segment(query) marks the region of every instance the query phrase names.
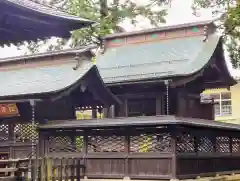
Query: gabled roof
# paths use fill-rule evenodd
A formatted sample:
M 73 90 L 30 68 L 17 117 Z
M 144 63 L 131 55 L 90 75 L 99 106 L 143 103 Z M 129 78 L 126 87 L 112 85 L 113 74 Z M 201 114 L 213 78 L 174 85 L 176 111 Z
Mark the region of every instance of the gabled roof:
M 15 44 L 21 41 L 35 40 L 40 39 L 48 38 L 53 36 L 60 37 L 70 37 L 70 31 L 88 26 L 94 23 L 93 21 L 78 17 L 70 15 L 66 13 L 38 3 L 34 2 L 30 0 L 2 0 L 0 3 L 0 13 L 1 17 L 0 26 L 1 26 L 0 33 L 0 44 L 9 43 L 13 43 Z
M 217 46 L 220 42 L 221 37 L 215 34 L 211 34 L 206 42 L 202 40 L 205 40 L 203 35 L 162 40 L 157 42 L 151 42 L 139 44 L 132 44 L 118 47 L 108 48 L 105 53 L 97 58 L 97 66 L 99 67 L 100 73 L 105 83 L 110 84 L 126 82 L 147 80 L 150 79 L 162 79 L 180 76 L 187 76 L 196 73 L 207 65 Z
M 64 94 L 69 93 L 78 88 L 83 84 L 88 87 L 95 97 L 96 96 L 101 101 L 105 104 L 115 104 L 119 103 L 115 96 L 108 89 L 103 82 L 99 74 L 97 67 L 92 63 L 91 58 L 83 57 L 79 57 L 79 60 L 75 60 L 74 58 L 67 60 L 63 60 L 53 63 L 51 61 L 45 61 L 41 62 L 36 65 L 33 61 L 26 64 L 19 64 L 7 66 L 1 66 L 0 71 L 0 80 L 1 84 L 0 95 L 0 101 L 4 102 L 4 100 L 23 100 L 31 98 L 36 99 L 49 99 L 59 97 Z
M 75 56 L 79 54 L 83 53 L 87 51 L 90 51 L 98 46 L 94 45 L 90 45 L 88 46 L 84 46 L 72 49 L 56 50 L 48 52 L 39 53 L 28 55 L 22 55 L 13 57 L 1 58 L 0 59 L 0 65 L 6 63 L 15 62 L 23 60 L 37 59 L 55 56 L 64 55 L 70 55 Z
M 0 80 L 1 84 L 0 95 L 0 99 L 7 96 L 14 96 L 34 94 L 52 93 L 61 91 L 76 83 L 79 80 L 90 70 L 96 67 L 89 61 L 84 61 L 81 65 L 81 67 L 76 70 L 72 70 L 76 65 L 76 61 L 70 61 L 69 63 L 41 66 L 39 67 L 15 68 L 7 70 L 0 70 Z

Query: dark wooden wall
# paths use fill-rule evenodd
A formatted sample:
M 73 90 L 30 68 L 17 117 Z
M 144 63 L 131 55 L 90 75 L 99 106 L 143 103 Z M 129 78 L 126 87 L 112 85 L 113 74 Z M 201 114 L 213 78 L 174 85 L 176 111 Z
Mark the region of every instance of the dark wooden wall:
M 39 120 L 45 120 L 43 119 L 52 120 L 62 120 L 71 119 L 75 119 L 75 108 L 71 96 L 66 96 L 62 98 L 53 102 L 48 101 L 38 102 L 37 101 L 36 108 L 36 119 Z
M 165 85 L 158 85 L 160 86 L 150 88 L 151 86 L 147 88 L 143 88 L 144 86 L 135 85 L 137 87 L 125 88 L 123 92 L 117 92 L 116 88 L 111 91 L 116 91 L 119 98 L 123 104 L 119 107 L 115 107 L 115 115 L 118 117 L 141 116 L 160 115 L 175 115 L 181 117 L 198 118 L 212 120 L 214 119 L 214 111 L 212 103 L 206 104 L 201 103 L 200 98 L 200 93 L 202 92 L 197 93 L 193 92 L 190 88 L 169 88 L 168 93 L 168 97 L 167 94 Z M 137 89 L 138 91 L 134 90 Z

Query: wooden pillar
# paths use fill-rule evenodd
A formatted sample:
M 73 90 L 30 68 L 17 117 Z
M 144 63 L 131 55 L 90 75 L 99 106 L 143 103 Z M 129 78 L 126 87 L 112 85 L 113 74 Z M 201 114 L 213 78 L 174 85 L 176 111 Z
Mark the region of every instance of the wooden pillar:
M 104 118 L 108 118 L 109 116 L 109 107 L 104 107 L 103 110 L 103 116 Z
M 157 95 L 156 98 L 156 115 L 161 115 L 162 113 L 162 99 L 161 95 Z
M 10 123 L 8 125 L 8 140 L 11 142 L 15 141 L 14 135 L 15 137 L 14 132 L 14 124 Z M 9 156 L 7 157 L 12 158 L 16 157 L 14 155 L 14 148 L 11 146 L 10 145 L 9 152 Z
M 211 137 L 211 139 L 213 147 L 213 153 L 216 153 L 217 149 L 217 145 L 216 138 L 217 137 L 216 134 L 213 134 Z
M 37 149 L 38 157 L 43 158 L 47 153 L 46 145 L 47 145 L 46 143 L 48 139 L 48 138 L 47 134 L 41 131 L 38 132 L 38 136 L 39 142 L 38 140 L 38 145 Z M 39 120 L 39 124 L 42 125 L 47 124 L 48 122 L 48 120 L 46 119 L 41 119 L 43 120 Z
M 125 167 L 124 169 L 125 169 L 124 173 L 125 171 L 124 177 L 129 177 L 129 160 L 128 156 L 130 152 L 130 131 L 126 130 L 125 133 L 125 138 L 124 142 L 125 146 L 124 145 L 125 150 L 124 151 L 127 155 L 127 157 L 125 157 L 125 165 L 124 163 Z
M 119 112 L 118 116 L 121 117 L 128 117 L 128 102 L 127 98 L 123 97 L 122 99 L 121 97 L 121 100 L 123 104 L 120 105 Z
M 83 154 L 83 160 L 85 166 L 87 163 L 87 159 L 86 159 L 88 152 L 88 140 L 89 130 L 84 130 L 83 141 L 83 150 L 82 148 Z M 83 176 L 87 175 L 86 174 L 86 170 L 84 168 L 83 172 Z
M 97 110 L 94 106 L 94 108 L 92 108 L 92 119 L 96 119 L 97 117 Z
M 113 105 L 109 106 L 111 107 L 103 108 L 104 118 L 115 118 L 115 106 Z
M 71 139 L 72 146 L 73 150 L 76 150 L 76 131 L 73 131 L 70 137 Z
M 198 134 L 194 136 L 194 151 L 197 156 L 198 154 L 198 144 L 200 140 L 199 139 L 199 135 Z
M 166 96 L 164 95 L 165 94 L 161 95 L 161 101 L 162 99 L 161 104 L 161 111 L 163 115 L 166 114 L 166 110 L 164 98 Z
M 125 112 L 125 117 L 128 117 L 128 99 L 125 99 L 124 102 L 124 112 L 125 110 L 124 114 Z
M 109 109 L 109 117 L 111 118 L 115 118 L 115 105 L 111 105 Z
M 233 138 L 231 134 L 229 137 L 229 150 L 231 154 L 233 151 Z
M 171 162 L 172 168 L 171 173 L 172 171 L 172 176 L 173 178 L 171 179 L 176 179 L 177 177 L 177 159 L 176 154 L 177 156 L 177 150 L 176 148 L 177 144 L 176 139 L 177 141 L 177 136 L 179 133 L 177 129 L 175 128 L 177 127 L 171 126 L 169 129 L 171 136 L 171 144 L 172 158 Z
M 45 142 L 46 138 L 43 132 L 42 133 L 40 130 L 39 135 L 38 150 L 37 148 L 38 152 L 38 157 L 43 158 L 45 155 Z

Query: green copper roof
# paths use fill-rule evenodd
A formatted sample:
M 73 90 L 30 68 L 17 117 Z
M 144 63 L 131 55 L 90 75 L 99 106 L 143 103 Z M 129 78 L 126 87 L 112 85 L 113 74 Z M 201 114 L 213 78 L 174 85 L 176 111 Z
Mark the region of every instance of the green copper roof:
M 59 64 L 48 66 L 37 67 L 31 68 L 23 68 L 8 70 L 3 70 L 5 71 L 0 70 L 0 83 L 1 81 L 0 97 L 9 96 L 14 96 L 31 94 L 48 93 L 62 90 L 69 87 L 84 76 L 94 65 L 88 61 L 84 61 L 81 66 L 76 70 L 72 70 L 76 65 L 76 61 L 70 61 L 72 62 L 59 65 Z
M 203 41 L 204 37 L 202 36 L 196 36 L 179 38 L 175 39 L 163 40 L 159 42 L 154 42 L 143 44 L 139 44 L 129 45 L 107 49 L 105 53 L 97 58 L 97 66 L 99 67 L 100 73 L 105 83 L 117 83 L 125 81 L 137 81 L 147 79 L 162 79 L 177 76 L 186 76 L 195 73 L 203 68 L 209 61 L 220 39 L 220 36 L 214 34 L 209 36 L 206 42 Z
M 104 83 L 99 73 L 97 66 L 92 63 L 90 50 L 94 46 L 82 47 L 84 48 L 52 52 L 54 53 L 43 53 L 32 56 L 24 56 L 9 58 L 6 62 L 2 62 L 0 66 L 0 79 L 1 83 L 0 96 L 0 102 L 4 102 L 6 100 L 12 100 L 25 101 L 33 98 L 36 99 L 49 99 L 53 98 L 55 100 L 71 93 L 72 91 L 79 90 L 81 85 L 85 85 L 92 94 L 95 100 L 101 101 L 102 104 L 107 105 L 115 105 L 121 103 L 111 92 Z M 71 55 L 68 60 L 61 59 L 63 54 L 67 54 Z M 54 56 L 56 61 L 52 62 L 52 57 Z M 60 55 L 60 61 L 56 60 Z M 41 57 L 44 61 L 39 61 Z M 49 61 L 45 61 L 47 57 Z M 78 58 L 76 60 L 76 54 Z M 36 60 L 38 63 L 35 64 Z

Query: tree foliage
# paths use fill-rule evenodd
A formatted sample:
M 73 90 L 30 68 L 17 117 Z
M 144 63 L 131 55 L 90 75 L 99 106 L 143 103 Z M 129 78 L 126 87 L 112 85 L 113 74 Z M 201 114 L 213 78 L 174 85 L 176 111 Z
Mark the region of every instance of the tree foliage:
M 240 23 L 240 0 L 195 0 L 195 5 L 204 8 L 210 8 L 212 9 L 214 14 L 218 15 L 222 15 L 220 20 L 221 22 L 219 26 L 223 33 L 225 42 L 232 64 L 234 68 L 239 68 L 240 62 L 240 27 L 239 29 Z
M 137 22 L 137 19 L 141 16 L 149 20 L 154 27 L 158 27 L 160 23 L 166 22 L 164 18 L 167 13 L 163 6 L 169 3 L 169 0 L 148 0 L 148 3 L 143 3 L 139 0 L 53 0 L 49 1 L 39 0 L 42 4 L 43 3 L 50 5 L 65 11 L 73 15 L 93 20 L 97 22 L 97 25 L 79 30 L 74 31 L 70 40 L 58 39 L 56 43 L 52 44 L 48 47 L 48 51 L 56 50 L 62 49 L 63 46 L 67 44 L 71 47 L 76 47 L 80 46 L 94 43 L 99 45 L 101 41 L 101 37 L 114 32 L 121 32 L 125 29 L 119 25 L 126 20 L 129 20 L 134 26 Z M 26 46 L 28 46 L 28 50 L 32 53 L 38 52 L 42 45 L 46 44 L 46 40 L 45 42 L 30 43 Z

